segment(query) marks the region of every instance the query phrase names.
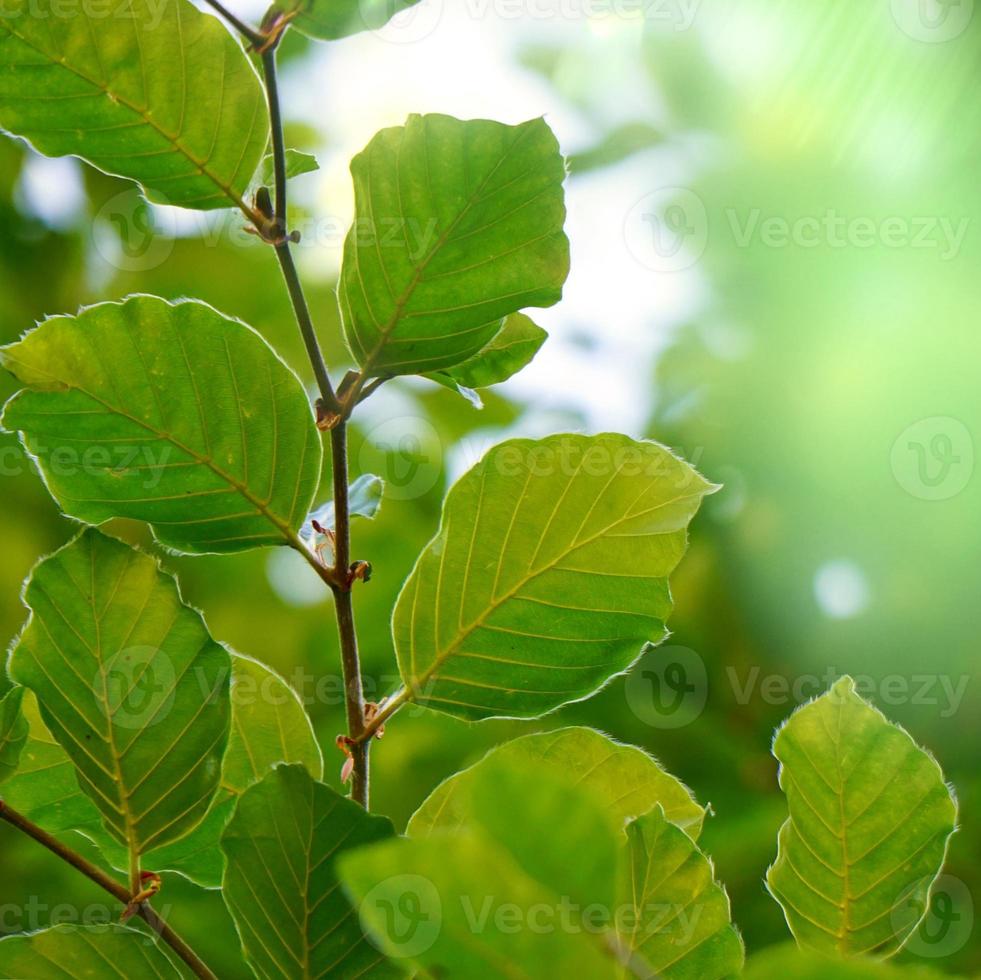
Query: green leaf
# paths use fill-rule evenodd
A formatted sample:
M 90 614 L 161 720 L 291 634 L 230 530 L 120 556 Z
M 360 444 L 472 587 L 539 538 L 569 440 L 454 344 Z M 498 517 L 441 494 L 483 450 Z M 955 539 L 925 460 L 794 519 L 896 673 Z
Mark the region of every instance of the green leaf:
M 419 840 L 393 840 L 345 855 L 340 861 L 340 875 L 357 906 L 362 923 L 391 959 L 431 971 L 423 975 L 449 976 L 459 980 L 484 980 L 489 977 L 574 977 L 578 980 L 608 980 L 613 974 L 613 958 L 578 920 L 568 932 L 555 923 L 562 898 L 526 873 L 505 848 L 482 835 L 454 834 Z M 546 927 L 532 930 L 514 922 L 514 915 L 526 915 L 532 908 L 554 913 Z
M 540 766 L 568 775 L 603 801 L 617 825 L 646 813 L 656 805 L 661 805 L 670 820 L 696 839 L 700 833 L 705 813 L 684 784 L 660 767 L 656 760 L 637 747 L 620 744 L 592 729 L 575 727 L 524 736 L 498 746 L 475 765 L 450 777 L 438 786 L 410 819 L 406 833 L 412 837 L 426 837 L 436 832 L 459 829 L 468 819 L 473 783 L 485 766 L 494 760 L 502 760 L 515 767 Z
M 350 484 L 348 491 L 348 501 L 349 513 L 352 518 L 359 517 L 373 520 L 380 508 L 384 491 L 384 482 L 381 477 L 371 474 L 363 474 Z M 302 532 L 303 538 L 312 539 L 317 533 L 313 527 L 313 521 L 317 521 L 323 528 L 333 530 L 335 526 L 335 514 L 334 503 L 331 499 L 319 507 L 311 514 L 303 526 Z
M 231 733 L 223 762 L 220 786 L 214 804 L 202 823 L 184 838 L 154 852 L 148 857 L 148 866 L 158 871 L 177 871 L 204 887 L 219 888 L 224 871 L 224 864 L 219 845 L 221 836 L 234 810 L 236 800 L 250 787 L 260 781 L 276 766 L 283 763 L 301 764 L 319 780 L 323 775 L 323 758 L 310 720 L 298 696 L 285 680 L 256 660 L 232 653 L 231 704 Z
M 322 450 L 309 402 L 298 379 L 254 330 L 196 301 L 170 302 L 143 295 L 86 308 L 77 317 L 63 316 L 48 319 L 16 343 L 0 348 L 0 363 L 28 387 L 6 403 L 1 422 L 8 429 L 21 431 L 25 446 L 35 456 L 49 490 L 67 514 L 94 525 L 116 516 L 148 521 L 162 544 L 183 552 L 232 552 L 262 545 L 298 543 L 296 532 L 308 511 L 319 480 Z
M 231 733 L 222 764 L 221 782 L 213 804 L 200 824 L 179 840 L 148 852 L 144 864 L 158 872 L 178 872 L 206 888 L 219 888 L 225 867 L 218 843 L 241 793 L 281 762 L 302 764 L 319 779 L 323 774 L 323 760 L 314 730 L 298 696 L 282 678 L 252 658 L 231 653 Z M 75 831 L 98 846 L 111 865 L 121 871 L 128 870 L 128 855 L 105 831 L 99 811 L 78 786 L 73 764 L 41 719 L 33 693 L 28 692 L 24 700 L 24 714 L 30 730 L 18 772 L 4 787 L 4 796 L 10 805 L 54 835 Z
M 20 757 L 28 736 L 28 724 L 21 711 L 24 692 L 23 688 L 15 688 L 0 699 L 0 784 L 10 778 L 17 770 Z
M 452 831 L 441 829 L 427 837 L 368 847 L 341 860 L 341 878 L 359 901 L 361 920 L 388 952 L 434 974 L 468 978 L 490 975 L 703 978 L 710 980 L 738 970 L 743 960 L 740 940 L 730 924 L 726 896 L 712 878 L 710 865 L 683 830 L 666 821 L 660 806 L 630 828 L 630 844 L 623 834 L 623 820 L 603 788 L 585 783 L 580 774 L 531 755 L 521 759 L 496 754 L 472 772 L 466 819 Z M 629 872 L 642 869 L 647 876 L 633 883 Z M 567 970 L 558 966 L 568 957 L 577 963 Z M 654 972 L 650 953 L 664 972 Z
M 379 30 L 395 15 L 415 5 L 420 0 L 282 0 L 273 7 L 286 12 L 298 12 L 291 24 L 302 33 L 310 37 L 323 40 L 335 40 L 368 30 Z
M 627 824 L 629 870 L 623 883 L 622 901 L 632 914 L 623 918 L 620 933 L 621 942 L 633 954 L 637 954 L 661 977 L 671 980 L 716 980 L 740 974 L 744 960 L 743 944 L 731 921 L 729 899 L 714 877 L 711 864 L 689 836 L 667 819 L 659 803 L 651 812 Z
M 846 961 L 807 950 L 801 950 L 790 943 L 765 949 L 749 958 L 742 980 L 827 980 L 832 977 L 836 980 L 945 980 L 952 980 L 952 974 L 913 964 L 898 965 L 861 957 Z
M 345 243 L 339 295 L 347 341 L 361 368 L 369 375 L 416 374 L 448 369 L 478 354 L 500 331 L 503 318 L 527 306 L 551 306 L 559 300 L 568 269 L 568 242 L 562 230 L 565 214 L 563 194 L 564 164 L 555 137 L 541 118 L 514 127 L 484 120 L 462 121 L 443 115 L 412 115 L 404 126 L 382 130 L 352 162 L 357 216 Z
M 313 155 L 293 149 L 285 150 L 286 173 L 287 179 L 319 170 L 319 163 Z M 272 186 L 275 178 L 274 161 L 274 156 L 270 154 L 263 159 L 260 174 L 260 180 L 262 184 Z
M 505 319 L 503 327 L 486 346 L 470 359 L 445 371 L 445 375 L 459 385 L 473 389 L 491 386 L 505 381 L 530 363 L 547 338 L 548 333 L 523 314 L 512 314 Z
M 299 978 L 322 976 L 379 977 L 402 976 L 366 939 L 335 874 L 337 857 L 351 849 L 395 835 L 389 820 L 368 814 L 359 806 L 320 782 L 314 781 L 302 766 L 280 766 L 243 794 L 221 841 L 227 864 L 222 893 L 242 940 L 246 959 L 258 977 Z
M 90 528 L 34 568 L 23 596 L 32 616 L 10 655 L 8 669 L 13 679 L 36 693 L 44 723 L 74 763 L 79 784 L 100 812 L 111 835 L 136 857 L 188 833 L 205 815 L 217 788 L 229 729 L 228 685 L 230 668 L 228 653 L 212 640 L 199 614 L 183 604 L 174 579 L 161 571 L 154 559 Z
M 74 765 L 42 720 L 36 697 L 32 691 L 25 691 L 22 709 L 28 727 L 28 736 L 22 752 L 18 771 L 3 785 L 3 798 L 8 804 L 52 834 L 61 835 L 75 831 L 87 839 L 100 844 L 115 845 L 105 829 L 99 812 L 89 798 L 79 787 Z
M 501 716 L 537 717 L 566 703 L 586 697 L 636 659 L 645 645 L 663 639 L 671 603 L 668 579 L 686 550 L 688 525 L 705 494 L 714 490 L 696 471 L 657 444 L 608 433 L 600 436 L 556 435 L 539 441 L 515 440 L 496 447 L 452 488 L 445 502 L 440 530 L 424 551 L 400 595 L 393 618 L 395 646 L 408 697 L 428 707 L 472 720 Z
M 0 975 L 26 980 L 107 980 L 118 977 L 122 980 L 131 980 L 136 977 L 153 977 L 162 980 L 179 980 L 182 976 L 167 952 L 146 933 L 114 924 L 95 926 L 60 925 L 29 934 L 10 936 L 0 939 Z
M 956 825 L 957 807 L 936 761 L 914 743 L 910 736 L 856 694 L 853 679 L 844 676 L 824 695 L 796 711 L 775 736 L 773 751 L 780 764 L 780 784 L 787 797 L 790 817 L 780 830 L 777 859 L 767 874 L 768 888 L 781 907 L 799 945 L 830 954 L 890 956 L 899 950 L 928 911 L 930 888 L 943 867 L 948 843 Z
M 139 181 L 151 201 L 200 209 L 239 206 L 265 150 L 269 128 L 266 100 L 257 75 L 238 43 L 215 17 L 201 13 L 189 3 L 128 0 L 111 16 L 89 15 L 85 7 L 60 5 L 53 0 L 10 0 L 0 21 L 0 128 L 23 137 L 45 156 L 77 155 L 105 172 Z

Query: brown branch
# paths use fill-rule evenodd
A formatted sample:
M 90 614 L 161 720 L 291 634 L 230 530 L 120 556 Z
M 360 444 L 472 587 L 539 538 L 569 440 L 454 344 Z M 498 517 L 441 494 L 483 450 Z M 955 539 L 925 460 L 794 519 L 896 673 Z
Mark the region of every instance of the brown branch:
M 21 814 L 0 800 L 0 818 L 43 846 L 116 898 L 124 907 L 129 905 L 133 895 L 126 887 Z M 157 935 L 172 948 L 197 977 L 207 980 L 217 980 L 216 976 L 173 929 L 153 910 L 146 901 L 138 905 L 137 912 Z

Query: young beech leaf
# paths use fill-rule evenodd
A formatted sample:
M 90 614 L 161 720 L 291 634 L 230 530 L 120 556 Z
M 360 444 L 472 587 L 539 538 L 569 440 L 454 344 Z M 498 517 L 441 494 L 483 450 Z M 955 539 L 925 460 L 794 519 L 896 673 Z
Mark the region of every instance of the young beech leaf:
M 742 980 L 847 980 L 953 980 L 952 974 L 938 971 L 916 963 L 899 965 L 865 956 L 848 960 L 800 949 L 791 943 L 767 948 L 749 958 Z
M 21 709 L 24 692 L 23 688 L 14 688 L 0 699 L 0 783 L 4 782 L 16 772 L 21 754 L 28 737 L 28 725 Z
M 293 149 L 287 149 L 285 153 L 286 173 L 287 179 L 307 173 L 317 171 L 319 167 L 319 163 L 313 155 Z M 265 185 L 272 186 L 275 178 L 274 161 L 274 156 L 270 154 L 263 158 L 260 170 L 260 180 Z
M 637 747 L 620 744 L 592 729 L 575 727 L 524 736 L 498 746 L 473 766 L 451 776 L 438 786 L 410 819 L 406 832 L 412 837 L 423 837 L 441 831 L 459 829 L 468 819 L 472 785 L 485 766 L 497 759 L 518 766 L 536 765 L 572 777 L 602 800 L 618 824 L 647 812 L 660 803 L 670 820 L 695 839 L 700 833 L 705 811 L 693 798 L 690 790 L 674 776 L 662 769 L 655 759 Z
M 309 402 L 298 379 L 254 330 L 196 301 L 169 302 L 141 294 L 117 303 L 101 303 L 77 315 L 49 318 L 16 343 L 0 348 L 0 363 L 28 388 L 8 401 L 1 420 L 6 429 L 17 430 L 37 462 L 50 491 L 66 513 L 94 525 L 119 516 L 148 521 L 162 544 L 185 553 L 226 552 L 295 541 L 318 484 L 322 450 Z
M 505 381 L 526 366 L 533 358 L 548 337 L 548 333 L 523 314 L 513 314 L 505 318 L 503 327 L 484 348 L 468 360 L 434 375 L 433 379 L 445 384 L 445 378 L 456 385 L 469 389 L 487 387 Z
M 541 118 L 514 127 L 486 120 L 461 121 L 445 115 L 413 115 L 404 126 L 382 130 L 352 162 L 357 216 L 345 243 L 339 297 L 347 342 L 366 374 L 417 374 L 448 369 L 476 355 L 500 332 L 503 317 L 529 306 L 551 306 L 559 300 L 569 265 L 568 242 L 562 230 L 565 217 L 563 186 L 565 167 L 555 137 Z
M 384 491 L 384 482 L 381 477 L 371 474 L 363 474 L 353 481 L 348 488 L 348 507 L 350 516 L 368 519 L 374 519 L 380 508 Z M 314 526 L 314 521 L 323 529 L 333 531 L 335 527 L 335 515 L 334 502 L 330 499 L 311 513 L 301 529 L 301 536 L 308 541 L 315 541 L 320 533 Z
M 361 920 L 386 950 L 433 974 L 465 978 L 493 975 L 618 977 L 719 978 L 737 972 L 742 964 L 742 946 L 731 924 L 726 896 L 712 878 L 710 865 L 685 832 L 667 821 L 659 807 L 624 830 L 623 820 L 600 787 L 587 786 L 579 775 L 531 756 L 522 760 L 497 755 L 472 772 L 466 819 L 453 830 L 441 829 L 427 837 L 373 846 L 341 859 L 341 879 L 359 901 Z
M 0 21 L 0 127 L 29 140 L 36 149 L 48 156 L 78 155 L 103 171 L 139 181 L 151 201 L 208 210 L 240 204 L 265 150 L 269 126 L 265 97 L 258 76 L 238 43 L 218 20 L 187 3 L 130 0 L 112 16 L 94 17 L 83 5 L 66 6 L 53 0 L 9 0 Z
M 25 980 L 129 980 L 136 977 L 157 978 L 161 980 L 181 980 L 183 974 L 176 966 L 169 951 L 145 932 L 115 924 L 94 926 L 60 925 L 29 934 L 8 936 L 0 940 L 0 975 Z
M 495 447 L 453 487 L 445 501 L 440 529 L 422 554 L 399 597 L 392 623 L 400 670 L 410 698 L 425 706 L 466 718 L 535 717 L 589 695 L 635 660 L 645 645 L 663 639 L 671 602 L 668 579 L 686 550 L 687 528 L 704 495 L 715 489 L 692 468 L 659 445 L 613 434 L 595 436 L 559 435 L 537 441 L 515 440 Z
M 267 667 L 248 657 L 231 653 L 231 732 L 222 764 L 221 782 L 213 803 L 203 820 L 187 836 L 146 853 L 143 863 L 158 872 L 174 871 L 207 888 L 220 888 L 224 865 L 218 842 L 239 796 L 280 762 L 302 764 L 319 779 L 323 773 L 323 761 L 313 728 L 298 697 L 285 681 Z M 30 730 L 18 773 L 3 787 L 3 795 L 10 805 L 53 834 L 76 832 L 97 845 L 109 863 L 122 872 L 128 869 L 128 854 L 105 831 L 98 809 L 79 788 L 72 762 L 41 720 L 33 694 L 28 692 L 24 702 L 24 715 Z
M 777 858 L 767 874 L 768 889 L 783 909 L 789 926 L 801 947 L 848 956 L 867 954 L 883 957 L 897 953 L 927 912 L 932 884 L 940 873 L 957 817 L 957 807 L 936 760 L 914 743 L 910 736 L 857 695 L 852 679 L 844 676 L 824 695 L 796 711 L 777 733 L 772 751 L 780 763 L 780 784 L 787 797 L 790 817 L 780 830 Z
M 241 796 L 221 843 L 227 862 L 222 894 L 243 942 L 245 956 L 256 976 L 303 980 L 322 976 L 383 978 L 403 976 L 366 938 L 337 878 L 336 861 L 345 852 L 395 835 L 389 820 L 367 814 L 360 806 L 313 779 L 302 766 L 279 766 Z
M 622 879 L 621 896 L 623 904 L 631 913 L 620 918 L 618 928 L 621 944 L 633 955 L 640 956 L 660 977 L 714 980 L 739 975 L 745 960 L 742 939 L 732 924 L 729 899 L 723 887 L 715 880 L 711 862 L 685 833 L 666 818 L 663 808 L 658 804 L 648 813 L 630 822 L 626 829 L 628 844 L 627 870 Z
M 8 667 L 12 679 L 35 692 L 45 724 L 74 764 L 79 784 L 99 811 L 109 832 L 131 855 L 140 856 L 189 832 L 204 816 L 217 789 L 229 728 L 229 655 L 211 639 L 199 613 L 183 604 L 174 578 L 162 572 L 154 559 L 90 528 L 35 567 L 23 595 L 32 615 L 10 655 Z
M 363 31 L 375 31 L 381 29 L 392 17 L 413 6 L 420 0 L 280 0 L 275 6 L 284 12 L 296 14 L 290 24 L 308 37 L 324 40 L 340 39 Z

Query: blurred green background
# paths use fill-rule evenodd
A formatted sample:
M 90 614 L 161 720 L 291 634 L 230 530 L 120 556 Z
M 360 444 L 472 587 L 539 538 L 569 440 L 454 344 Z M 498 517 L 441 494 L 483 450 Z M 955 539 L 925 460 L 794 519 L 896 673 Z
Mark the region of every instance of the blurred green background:
M 390 484 L 379 519 L 356 526 L 355 554 L 374 562 L 375 578 L 356 595 L 364 661 L 378 696 L 396 686 L 388 617 L 401 582 L 436 526 L 444 487 L 492 443 L 512 434 L 615 428 L 670 444 L 724 486 L 693 525 L 692 547 L 673 585 L 677 607 L 668 644 L 594 698 L 535 723 L 494 722 L 470 726 L 419 710 L 401 713 L 373 752 L 373 805 L 401 826 L 436 783 L 504 738 L 549 726 L 587 724 L 649 749 L 716 811 L 703 835 L 751 954 L 787 938 L 780 911 L 762 886 L 784 810 L 769 749 L 773 729 L 795 706 L 844 672 L 863 677 L 869 697 L 935 753 L 960 797 L 961 820 L 935 912 L 901 959 L 965 977 L 981 970 L 972 898 L 981 896 L 981 688 L 978 676 L 981 479 L 974 473 L 975 439 L 981 428 L 979 289 L 981 19 L 969 1 L 652 0 L 645 10 L 628 2 L 424 3 L 389 29 L 324 47 L 289 38 L 284 76 L 291 142 L 320 156 L 324 169 L 295 181 L 295 224 L 305 232 L 299 258 L 334 374 L 346 365 L 332 290 L 341 237 L 351 210 L 345 164 L 375 130 L 417 110 L 514 120 L 546 113 L 570 157 L 569 202 L 574 269 L 563 305 L 538 317 L 553 335 L 527 374 L 487 394 L 484 411 L 421 381 L 391 383 L 367 404 L 352 441 L 353 469 L 380 473 Z M 273 256 L 227 216 L 213 221 L 146 207 L 126 184 L 65 161 L 42 161 L 11 139 L 0 142 L 0 340 L 12 341 L 41 317 L 136 291 L 200 298 L 256 327 L 309 379 Z M 219 639 L 278 668 L 308 699 L 336 786 L 342 759 L 331 746 L 343 725 L 334 619 L 321 587 L 286 555 L 256 552 L 234 558 L 164 559 Z M 24 622 L 19 585 L 36 559 L 72 535 L 11 435 L 0 438 L 0 633 L 9 640 Z M 103 902 L 99 894 L 4 826 L 0 828 L 0 932 L 44 926 L 65 907 Z M 242 976 L 233 930 L 218 898 L 171 876 L 158 903 L 225 976 Z M 111 532 L 151 546 L 143 528 L 117 523 Z

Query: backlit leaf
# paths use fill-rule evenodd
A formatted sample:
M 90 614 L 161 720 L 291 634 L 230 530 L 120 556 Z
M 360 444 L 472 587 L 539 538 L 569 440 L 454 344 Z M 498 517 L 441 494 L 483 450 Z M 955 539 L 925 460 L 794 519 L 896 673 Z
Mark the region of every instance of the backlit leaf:
M 319 167 L 319 163 L 313 155 L 293 149 L 287 149 L 285 153 L 286 173 L 287 179 L 307 173 L 317 171 Z M 263 159 L 260 174 L 261 183 L 272 187 L 274 181 L 274 157 L 271 153 Z
M 133 296 L 120 303 L 103 303 L 83 310 L 77 317 L 61 316 L 48 319 L 16 343 L 0 349 L 0 363 L 28 388 L 8 401 L 1 420 L 7 429 L 21 431 L 24 443 L 37 460 L 48 487 L 65 512 L 93 525 L 117 516 L 149 521 L 162 544 L 186 552 L 231 552 L 261 545 L 295 543 L 319 481 L 322 450 L 309 402 L 297 378 L 254 330 L 198 302 L 183 301 L 173 304 L 152 296 Z
M 425 373 L 452 367 L 479 353 L 500 331 L 503 318 L 527 306 L 549 306 L 558 301 L 568 270 L 568 242 L 562 230 L 565 217 L 563 186 L 565 168 L 554 135 L 541 118 L 514 127 L 484 120 L 461 121 L 444 115 L 413 115 L 404 126 L 382 130 L 352 162 L 357 216 L 345 243 L 339 295 L 348 345 L 365 372 L 373 375 Z
M 407 829 L 408 836 L 421 837 L 442 831 L 459 829 L 467 820 L 470 807 L 470 791 L 477 774 L 492 760 L 501 760 L 520 767 L 537 765 L 571 777 L 604 801 L 614 820 L 618 824 L 646 813 L 659 803 L 672 821 L 696 839 L 700 833 L 705 812 L 692 797 L 690 790 L 641 749 L 618 743 L 596 731 L 586 728 L 567 728 L 520 737 L 497 747 L 475 765 L 450 777 L 438 786 L 410 819 Z
M 146 933 L 118 925 L 85 926 L 61 925 L 25 935 L 8 936 L 0 940 L 0 975 L 25 980 L 113 980 L 131 980 L 136 977 L 157 978 L 161 980 L 180 980 L 182 973 L 176 968 L 170 954 Z
M 626 830 L 628 841 L 628 868 L 623 885 L 622 902 L 633 913 L 620 919 L 620 936 L 622 944 L 667 980 L 714 980 L 737 975 L 742 968 L 744 957 L 742 941 L 732 925 L 728 898 L 723 888 L 715 881 L 711 864 L 690 837 L 667 819 L 661 806 L 657 805 L 648 813 L 629 823 Z
M 0 21 L 0 127 L 25 139 L 47 156 L 78 155 L 105 172 L 139 181 L 152 201 L 200 209 L 239 206 L 267 146 L 269 123 L 264 94 L 256 73 L 239 44 L 215 17 L 199 12 L 190 2 L 125 0 L 100 15 L 84 5 L 64 5 L 52 0 L 9 0 Z
M 856 694 L 853 679 L 844 676 L 823 696 L 797 710 L 777 733 L 772 750 L 780 763 L 780 784 L 787 797 L 790 817 L 780 830 L 778 855 L 767 876 L 768 889 L 780 904 L 798 944 L 827 954 L 888 956 L 898 951 L 928 911 L 930 890 L 943 865 L 948 843 L 956 825 L 957 808 L 936 761 L 914 743 L 908 734 Z
M 394 977 L 403 975 L 366 938 L 336 875 L 336 860 L 346 851 L 395 835 L 389 820 L 368 814 L 357 804 L 341 796 L 325 784 L 315 781 L 302 766 L 280 766 L 242 795 L 221 841 L 227 864 L 222 894 L 241 936 L 247 960 L 258 978 L 362 977 Z
M 292 26 L 309 37 L 324 40 L 336 40 L 367 30 L 378 31 L 395 15 L 413 6 L 418 0 L 281 0 L 275 6 L 286 12 L 296 12 L 296 17 L 291 22 Z
M 471 720 L 498 716 L 535 717 L 593 693 L 613 675 L 626 669 L 648 644 L 664 639 L 671 602 L 668 580 L 687 548 L 687 527 L 705 494 L 714 489 L 696 471 L 659 445 L 610 434 L 598 436 L 557 435 L 539 441 L 515 440 L 495 447 L 452 488 L 446 500 L 439 532 L 423 553 L 401 593 L 392 622 L 401 675 L 411 698 L 426 706 Z
M 216 791 L 229 729 L 229 657 L 224 649 L 212 640 L 199 614 L 183 604 L 174 579 L 162 572 L 154 559 L 90 528 L 34 568 L 23 596 L 32 616 L 10 655 L 8 669 L 13 679 L 36 693 L 44 723 L 74 764 L 79 784 L 99 811 L 109 832 L 131 855 L 140 856 L 189 832 L 204 816 Z
M 505 318 L 503 327 L 485 347 L 467 361 L 447 369 L 443 374 L 459 385 L 473 389 L 491 386 L 507 380 L 530 362 L 548 337 L 548 333 L 523 314 L 513 314 Z
M 24 692 L 22 688 L 15 688 L 0 699 L 0 783 L 4 782 L 16 772 L 22 750 L 27 740 L 28 732 L 27 722 L 22 713 L 21 708 Z

